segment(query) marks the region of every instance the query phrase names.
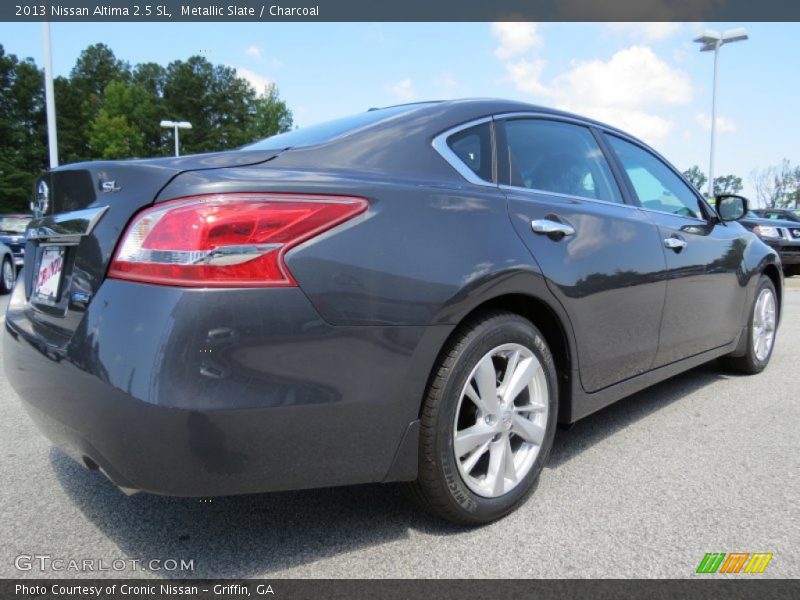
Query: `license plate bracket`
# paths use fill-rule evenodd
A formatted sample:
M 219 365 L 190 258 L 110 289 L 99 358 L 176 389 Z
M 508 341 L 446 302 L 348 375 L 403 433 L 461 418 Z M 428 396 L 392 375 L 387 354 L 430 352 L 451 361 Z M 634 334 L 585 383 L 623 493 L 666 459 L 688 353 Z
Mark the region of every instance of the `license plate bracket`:
M 43 248 L 42 253 L 33 287 L 33 297 L 36 302 L 52 305 L 56 305 L 60 301 L 61 287 L 63 278 L 64 264 L 65 248 L 61 246 L 49 246 Z

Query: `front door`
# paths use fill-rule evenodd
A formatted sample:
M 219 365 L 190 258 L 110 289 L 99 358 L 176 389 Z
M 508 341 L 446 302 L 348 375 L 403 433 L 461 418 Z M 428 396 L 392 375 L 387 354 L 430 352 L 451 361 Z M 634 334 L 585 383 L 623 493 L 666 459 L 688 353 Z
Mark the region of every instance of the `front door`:
M 643 209 L 658 227 L 668 271 L 666 298 L 659 349 L 654 366 L 661 366 L 732 342 L 741 330 L 746 293 L 743 262 L 747 234 L 741 227 L 732 227 L 718 221 L 692 188 L 679 177 L 666 163 L 643 147 L 610 134 L 607 138 L 612 151 L 616 154 Z
M 659 330 L 666 288 L 663 278 L 665 263 L 657 227 L 640 209 L 625 202 L 610 168 L 593 132 L 588 127 L 552 119 L 512 118 L 497 123 L 501 181 L 508 198 L 510 216 L 516 230 L 533 255 L 554 294 L 566 310 L 575 333 L 581 382 L 585 391 L 595 391 L 646 371 L 650 368 L 657 352 Z

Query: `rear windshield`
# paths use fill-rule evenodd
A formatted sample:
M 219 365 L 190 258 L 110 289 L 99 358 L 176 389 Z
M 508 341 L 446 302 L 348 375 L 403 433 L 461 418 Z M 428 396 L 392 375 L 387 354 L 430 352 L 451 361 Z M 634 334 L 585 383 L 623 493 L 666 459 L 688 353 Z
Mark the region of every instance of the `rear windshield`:
M 410 111 L 420 107 L 423 104 L 412 104 L 372 110 L 355 115 L 338 119 L 272 136 L 241 148 L 239 150 L 256 150 L 277 149 L 315 145 L 327 142 L 345 134 L 378 122 Z

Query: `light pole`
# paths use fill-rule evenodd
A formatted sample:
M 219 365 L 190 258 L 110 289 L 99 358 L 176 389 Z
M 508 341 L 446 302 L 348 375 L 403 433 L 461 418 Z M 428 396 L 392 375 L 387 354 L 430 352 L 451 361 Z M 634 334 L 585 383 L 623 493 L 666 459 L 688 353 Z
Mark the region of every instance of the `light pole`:
M 742 28 L 738 28 L 725 31 L 721 34 L 713 30 L 705 30 L 701 35 L 694 39 L 694 42 L 702 43 L 701 52 L 714 51 L 714 63 L 712 97 L 711 128 L 709 170 L 709 187 L 708 196 L 714 198 L 714 167 L 715 145 L 716 117 L 716 100 L 719 51 L 722 45 L 734 42 L 748 40 L 748 35 L 746 29 Z
M 49 154 L 50 169 L 59 167 L 56 117 L 56 111 L 54 93 L 52 60 L 50 26 L 50 21 L 43 21 L 43 40 L 45 83 L 45 92 L 46 112 L 47 130 Z
M 177 158 L 179 155 L 179 129 L 191 129 L 192 127 L 191 123 L 186 121 L 180 121 L 162 120 L 159 125 L 164 128 L 174 128 L 174 133 L 175 155 Z

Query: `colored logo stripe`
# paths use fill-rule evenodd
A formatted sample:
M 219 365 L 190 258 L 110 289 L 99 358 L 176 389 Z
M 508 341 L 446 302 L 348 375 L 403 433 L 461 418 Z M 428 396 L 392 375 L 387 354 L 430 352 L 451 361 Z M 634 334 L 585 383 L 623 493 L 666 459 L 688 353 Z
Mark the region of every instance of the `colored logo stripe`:
M 706 553 L 696 571 L 698 573 L 716 573 L 725 557 L 725 553 Z
M 745 573 L 763 573 L 773 556 L 773 553 L 755 553 L 751 555 L 750 560 L 744 570 Z
M 715 573 L 730 574 L 737 574 L 743 572 L 749 574 L 763 573 L 774 555 L 771 553 L 706 553 L 697 568 L 695 573 L 711 574 Z

